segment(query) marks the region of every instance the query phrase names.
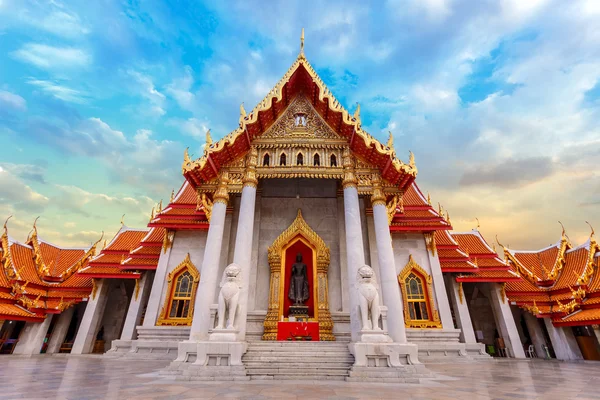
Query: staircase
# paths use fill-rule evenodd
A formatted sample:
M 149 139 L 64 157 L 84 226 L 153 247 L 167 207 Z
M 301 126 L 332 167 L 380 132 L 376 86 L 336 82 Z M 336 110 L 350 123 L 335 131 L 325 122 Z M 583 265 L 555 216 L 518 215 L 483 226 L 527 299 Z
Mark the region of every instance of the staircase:
M 246 353 L 242 358 L 248 376 L 254 380 L 345 380 L 354 361 L 354 357 L 349 352 L 347 343 L 331 342 L 266 342 L 251 342 Z

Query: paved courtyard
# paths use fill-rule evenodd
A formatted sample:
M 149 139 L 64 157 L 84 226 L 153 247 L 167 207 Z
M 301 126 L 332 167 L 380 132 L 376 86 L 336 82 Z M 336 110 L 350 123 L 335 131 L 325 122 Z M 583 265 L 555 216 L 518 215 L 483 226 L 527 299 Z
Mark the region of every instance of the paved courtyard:
M 184 382 L 169 380 L 157 375 L 156 370 L 164 366 L 166 362 L 122 361 L 95 356 L 38 356 L 27 358 L 0 355 L 0 399 L 233 399 L 337 399 L 341 400 L 364 399 L 493 399 L 600 399 L 600 392 L 597 388 L 597 381 L 600 374 L 600 363 L 563 363 L 548 361 L 495 361 L 486 363 L 451 365 L 429 365 L 430 369 L 439 374 L 441 378 L 418 385 L 330 382 L 283 382 L 253 381 L 245 383 L 203 382 Z

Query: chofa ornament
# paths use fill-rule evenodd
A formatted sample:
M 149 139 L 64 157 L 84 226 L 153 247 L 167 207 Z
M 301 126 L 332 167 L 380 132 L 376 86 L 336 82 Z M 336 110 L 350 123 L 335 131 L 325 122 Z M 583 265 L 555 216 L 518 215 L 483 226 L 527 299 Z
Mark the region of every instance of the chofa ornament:
M 218 299 L 218 321 L 216 329 L 225 329 L 226 313 L 227 315 L 227 324 L 226 329 L 230 330 L 234 329 L 235 317 L 238 305 L 241 283 L 239 277 L 241 270 L 240 266 L 234 263 L 232 263 L 226 267 L 222 277 L 220 293 Z
M 359 295 L 359 308 L 362 325 L 362 330 L 382 330 L 379 326 L 379 320 L 381 313 L 379 302 L 379 296 L 373 269 L 367 265 L 363 265 L 358 271 L 358 276 L 357 280 Z

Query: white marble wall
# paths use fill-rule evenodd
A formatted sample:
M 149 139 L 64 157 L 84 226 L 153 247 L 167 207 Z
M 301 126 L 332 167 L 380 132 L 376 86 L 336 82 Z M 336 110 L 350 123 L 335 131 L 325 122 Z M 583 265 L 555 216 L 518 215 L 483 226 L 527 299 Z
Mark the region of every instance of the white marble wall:
M 168 286 L 167 279 L 168 274 L 176 268 L 185 258 L 188 252 L 192 262 L 200 272 L 204 253 L 204 249 L 206 241 L 207 231 L 201 231 L 181 230 L 176 232 L 170 252 L 168 260 L 166 274 L 163 283 L 158 310 L 159 316 L 167 295 Z
M 402 271 L 408 262 L 410 253 L 413 257 L 413 258 L 417 264 L 427 272 L 431 277 L 432 273 L 432 270 L 430 262 L 430 256 L 427 249 L 424 237 L 422 233 L 392 233 L 392 243 L 394 251 L 394 255 L 397 275 Z M 438 294 L 434 289 L 434 301 L 435 309 L 439 312 L 440 310 L 438 297 L 445 296 L 445 302 L 448 303 L 447 295 L 444 290 L 444 293 Z M 454 328 L 452 325 L 447 328 Z
M 560 360 L 582 360 L 583 357 L 571 327 L 554 327 L 550 318 L 544 318 L 544 322 L 549 335 L 556 358 Z

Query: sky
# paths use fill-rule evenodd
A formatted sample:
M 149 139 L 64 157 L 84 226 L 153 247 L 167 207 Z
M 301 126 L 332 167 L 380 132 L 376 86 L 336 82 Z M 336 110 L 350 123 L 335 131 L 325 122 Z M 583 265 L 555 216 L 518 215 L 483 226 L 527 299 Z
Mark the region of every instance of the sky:
M 587 240 L 590 230 L 585 221 L 600 229 L 600 0 L 497 0 L 277 1 L 250 0 L 217 2 L 118 0 L 75 1 L 49 0 L 0 0 L 0 220 L 12 215 L 9 225 L 11 237 L 24 242 L 36 216 L 41 238 L 66 246 L 85 246 L 98 239 L 103 230 L 110 238 L 119 228 L 122 214 L 128 227 L 145 227 L 152 207 L 182 185 L 183 150 L 188 146 L 193 157 L 201 156 L 207 128 L 217 140 L 237 127 L 240 102 L 249 110 L 262 99 L 288 69 L 298 55 L 300 30 L 305 27 L 305 55 L 337 98 L 351 113 L 360 102 L 363 128 L 384 143 L 391 130 L 398 156 L 407 162 L 409 150 L 415 153 L 420 188 L 449 211 L 455 231 L 475 229 L 479 220 L 481 232 L 492 242 L 495 236 L 514 249 L 537 249 L 560 240 L 560 219 L 575 246 Z

